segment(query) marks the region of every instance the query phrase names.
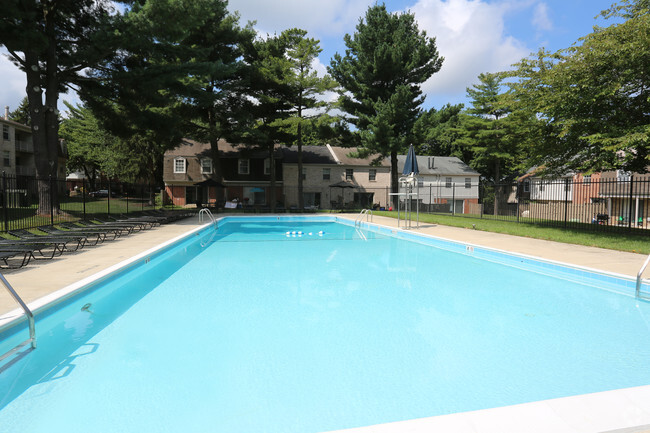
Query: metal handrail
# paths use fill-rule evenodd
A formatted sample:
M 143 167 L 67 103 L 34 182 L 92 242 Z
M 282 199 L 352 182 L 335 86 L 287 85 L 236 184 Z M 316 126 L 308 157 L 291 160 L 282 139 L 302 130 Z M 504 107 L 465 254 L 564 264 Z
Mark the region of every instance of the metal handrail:
M 636 282 L 636 287 L 635 296 L 639 299 L 642 280 L 642 275 L 646 268 L 650 262 L 650 255 L 649 255 L 642 266 L 637 275 Z
M 35 323 L 34 316 L 32 312 L 23 301 L 4 276 L 0 272 L 0 281 L 5 287 L 23 310 L 27 318 L 29 326 L 29 332 L 30 338 L 24 341 L 4 354 L 0 356 L 0 362 L 16 352 L 26 345 L 31 343 L 31 348 L 35 350 L 36 346 Z
M 202 208 L 199 212 L 199 223 L 203 222 L 203 215 L 207 215 L 210 219 L 212 223 L 216 224 L 216 222 L 217 222 L 212 213 L 209 209 L 205 208 Z
M 366 221 L 372 221 L 372 216 L 373 214 L 371 209 L 363 209 L 357 216 L 355 219 L 355 226 L 360 225 L 363 215 L 366 215 Z

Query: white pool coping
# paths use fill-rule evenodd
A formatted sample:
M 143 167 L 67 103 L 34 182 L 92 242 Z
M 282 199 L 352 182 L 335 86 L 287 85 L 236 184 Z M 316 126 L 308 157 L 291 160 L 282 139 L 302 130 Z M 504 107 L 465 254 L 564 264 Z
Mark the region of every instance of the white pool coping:
M 423 433 L 442 432 L 465 433 L 529 433 L 543 432 L 566 433 L 603 433 L 624 429 L 625 433 L 650 432 L 650 385 L 641 386 L 539 401 L 515 405 L 382 424 L 332 431 L 327 433 Z M 35 313 L 65 300 L 94 283 L 106 278 L 122 269 L 148 257 L 170 245 L 204 229 L 212 223 L 206 223 L 121 262 L 45 296 L 27 305 Z M 0 316 L 0 331 L 24 317 L 21 308 Z M 418 232 L 423 236 L 459 244 L 468 243 Z M 529 258 L 525 255 L 483 246 L 482 248 Z M 385 229 L 413 233 L 407 230 L 372 223 Z M 602 273 L 605 271 L 586 268 L 590 271 Z M 578 266 L 555 262 L 573 268 Z M 218 219 L 231 218 L 235 216 L 225 216 Z

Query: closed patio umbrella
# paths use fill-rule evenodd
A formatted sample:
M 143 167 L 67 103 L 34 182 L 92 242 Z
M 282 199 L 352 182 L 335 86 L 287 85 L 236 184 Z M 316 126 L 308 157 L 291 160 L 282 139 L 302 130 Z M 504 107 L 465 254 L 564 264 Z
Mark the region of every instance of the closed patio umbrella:
M 402 174 L 405 175 L 415 175 L 419 174 L 418 164 L 413 145 L 411 144 L 408 151 L 405 162 Z

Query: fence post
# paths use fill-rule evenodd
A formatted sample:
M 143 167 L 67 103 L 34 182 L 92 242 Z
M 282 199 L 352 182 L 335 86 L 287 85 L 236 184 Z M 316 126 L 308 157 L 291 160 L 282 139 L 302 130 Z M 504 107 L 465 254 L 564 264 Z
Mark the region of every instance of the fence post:
M 633 176 L 634 175 L 630 174 L 630 186 L 629 199 L 628 220 L 628 227 L 630 230 L 632 226 L 633 210 Z M 636 215 L 634 215 L 635 217 L 636 219 Z
M 8 200 L 7 195 L 6 178 L 6 174 L 3 170 L 2 177 L 2 202 L 3 210 L 4 226 L 4 230 L 5 232 L 9 230 L 8 223 Z
M 82 181 L 82 195 L 83 215 L 83 219 L 86 220 L 86 181 L 84 178 Z
M 53 204 L 54 198 L 53 182 L 51 174 L 50 176 L 49 174 L 49 194 L 50 198 L 49 202 L 50 206 L 50 219 L 51 225 L 54 225 L 54 202 Z
M 455 181 L 452 185 L 452 216 L 455 216 Z
M 568 227 L 567 226 L 569 215 L 569 179 L 568 177 L 564 179 L 564 228 Z
M 515 181 L 515 185 L 514 183 L 516 195 L 515 194 L 516 205 L 517 221 L 519 224 L 520 220 L 520 202 L 521 196 L 520 198 L 519 182 Z

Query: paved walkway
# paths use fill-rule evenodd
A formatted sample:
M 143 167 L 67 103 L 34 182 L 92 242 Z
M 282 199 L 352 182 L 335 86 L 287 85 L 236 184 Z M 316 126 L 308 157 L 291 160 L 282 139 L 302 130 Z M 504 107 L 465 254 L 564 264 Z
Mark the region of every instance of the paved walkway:
M 381 433 L 449 431 L 457 432 L 478 433 L 562 432 L 570 433 L 615 431 L 619 433 L 646 432 L 650 431 L 650 386 L 639 387 L 530 403 L 519 405 L 359 428 L 345 431 L 351 433 Z M 20 270 L 4 272 L 5 277 L 28 303 L 89 276 L 184 233 L 198 226 L 198 216 L 190 219 L 145 231 L 95 247 L 84 248 L 81 252 L 70 254 Z M 645 259 L 643 255 L 552 242 L 443 226 L 424 224 L 414 231 L 442 238 L 510 251 L 626 275 L 635 276 Z M 16 305 L 6 293 L 0 293 L 0 313 L 15 309 Z M 375 216 L 373 222 L 396 228 L 396 219 Z M 356 215 L 339 215 L 353 220 Z

